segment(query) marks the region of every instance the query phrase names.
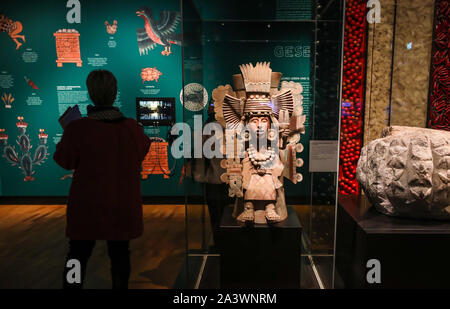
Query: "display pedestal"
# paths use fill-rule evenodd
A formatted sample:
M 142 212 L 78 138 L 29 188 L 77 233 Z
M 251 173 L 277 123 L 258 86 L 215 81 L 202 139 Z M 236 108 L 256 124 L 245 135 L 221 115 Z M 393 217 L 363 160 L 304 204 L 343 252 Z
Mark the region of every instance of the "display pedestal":
M 345 201 L 340 201 L 337 214 L 336 265 L 337 274 L 342 280 L 345 288 L 450 288 L 450 269 L 449 265 L 450 257 L 450 222 L 423 220 L 419 220 L 391 217 L 378 213 L 375 209 L 371 209 L 363 216 L 359 216 L 359 208 L 357 203 L 349 203 Z M 376 259 L 380 261 L 381 267 L 381 283 L 369 284 L 366 279 L 367 273 L 372 267 L 367 268 L 366 264 L 369 259 Z
M 218 245 L 221 258 L 220 275 L 221 288 L 300 288 L 301 236 L 302 229 L 296 213 L 292 207 L 288 207 L 288 218 L 282 222 L 270 225 L 264 224 L 260 225 L 246 226 L 232 218 L 233 207 L 227 207 L 223 214 L 218 236 Z

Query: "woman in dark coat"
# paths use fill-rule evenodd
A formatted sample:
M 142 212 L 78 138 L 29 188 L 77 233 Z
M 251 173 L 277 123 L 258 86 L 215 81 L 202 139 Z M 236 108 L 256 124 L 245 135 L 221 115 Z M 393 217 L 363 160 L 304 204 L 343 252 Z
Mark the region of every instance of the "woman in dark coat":
M 150 140 L 144 133 L 142 127 L 133 119 L 124 117 L 118 108 L 112 106 L 115 100 L 117 91 L 117 82 L 111 71 L 97 70 L 90 73 L 86 82 L 89 94 L 94 106 L 88 105 L 88 116 L 71 122 L 66 126 L 61 141 L 57 144 L 54 159 L 63 168 L 74 171 L 67 207 L 67 222 L 66 235 L 71 241 L 67 260 L 76 259 L 81 263 L 81 283 L 69 283 L 65 275 L 70 269 L 66 266 L 64 276 L 64 288 L 82 287 L 87 261 L 95 245 L 95 240 L 107 240 L 109 256 L 111 260 L 111 268 L 113 288 L 127 288 L 130 272 L 129 241 L 142 235 L 143 230 L 142 201 L 140 182 L 140 166 L 150 146 Z

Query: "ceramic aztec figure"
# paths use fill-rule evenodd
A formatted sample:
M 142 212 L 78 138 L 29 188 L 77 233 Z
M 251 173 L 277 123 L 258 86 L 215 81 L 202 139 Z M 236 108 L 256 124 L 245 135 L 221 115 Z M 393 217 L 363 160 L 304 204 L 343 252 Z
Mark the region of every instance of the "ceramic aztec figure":
M 301 92 L 302 88 L 301 83 L 289 82 L 282 82 L 279 90 L 279 86 L 282 74 L 271 70 L 270 63 L 246 64 L 240 66 L 241 73 L 233 76 L 234 90 L 230 85 L 220 86 L 213 91 L 213 97 L 217 121 L 225 128 L 226 140 L 224 150 L 226 157 L 222 162 L 222 167 L 227 170 L 220 179 L 229 184 L 229 195 L 236 198 L 233 216 L 238 220 L 244 222 L 266 223 L 284 221 L 287 217 L 287 212 L 284 193 L 283 178 L 288 178 L 294 183 L 302 181 L 302 175 L 295 170 L 303 165 L 303 160 L 297 157 L 297 153 L 302 151 L 303 147 L 300 143 L 300 135 L 305 132 Z

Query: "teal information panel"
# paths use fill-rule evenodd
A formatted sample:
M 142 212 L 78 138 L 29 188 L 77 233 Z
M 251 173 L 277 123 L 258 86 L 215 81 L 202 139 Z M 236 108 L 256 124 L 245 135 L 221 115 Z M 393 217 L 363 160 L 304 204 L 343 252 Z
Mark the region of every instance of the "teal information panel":
M 283 72 L 283 80 L 299 82 L 303 85 L 303 105 L 307 120 L 307 132 L 302 137 L 304 166 L 299 171 L 305 176 L 302 183 L 292 186 L 286 182 L 286 195 L 309 196 L 310 186 L 307 156 L 309 150 L 310 108 L 310 71 L 313 22 L 309 21 L 311 4 L 307 0 L 296 17 L 304 21 L 287 21 L 225 22 L 208 20 L 201 22 L 201 44 L 196 57 L 185 58 L 186 82 L 190 84 L 188 97 L 205 90 L 208 100 L 202 104 L 192 104 L 189 99 L 184 110 L 180 98 L 182 87 L 182 63 L 180 2 L 176 0 L 159 1 L 155 0 L 128 1 L 112 0 L 49 0 L 45 1 L 13 1 L 3 4 L 0 17 L 0 98 L 0 196 L 67 196 L 71 181 L 71 172 L 58 167 L 52 157 L 63 131 L 57 120 L 68 107 L 78 104 L 83 116 L 90 101 L 85 83 L 88 73 L 95 69 L 107 69 L 114 73 L 118 81 L 118 95 L 115 104 L 128 117 L 136 118 L 136 97 L 154 97 L 175 98 L 175 117 L 177 122 L 185 121 L 192 126 L 192 114 L 205 114 L 212 90 L 218 86 L 230 83 L 233 74 L 239 73 L 239 65 L 247 62 L 270 61 L 273 71 Z M 159 162 L 170 171 L 170 177 L 161 174 L 149 175 L 142 183 L 143 196 L 182 196 L 184 192 L 180 179 L 183 159 L 174 160 L 168 148 L 168 162 Z M 271 18 L 291 19 L 282 15 L 289 1 L 272 2 Z M 169 127 L 145 127 L 147 136 L 167 138 Z M 146 23 L 168 24 L 157 36 L 146 27 Z M 189 73 L 189 64 L 199 67 L 199 75 Z M 200 10 L 210 10 L 213 16 L 218 7 L 211 5 Z M 197 185 L 190 195 L 201 195 Z M 189 50 L 186 45 L 185 57 Z
M 90 103 L 85 82 L 89 72 L 95 69 L 106 69 L 112 71 L 118 81 L 118 95 L 115 103 L 127 117 L 136 118 L 136 97 L 174 97 L 176 101 L 176 120 L 182 121 L 182 106 L 180 100 L 180 93 L 182 86 L 181 43 L 175 39 L 181 36 L 180 3 L 176 0 L 157 1 L 148 0 L 134 1 L 103 0 L 89 1 L 85 0 L 23 1 L 2 2 L 0 21 L 0 95 L 2 99 L 0 109 L 0 147 L 2 154 L 0 158 L 0 194 L 7 196 L 67 196 L 71 181 L 70 172 L 58 167 L 52 157 L 63 132 L 57 120 L 67 107 L 78 104 L 82 113 L 86 114 L 86 106 Z M 143 195 L 150 196 L 184 195 L 179 182 L 182 159 L 175 167 L 175 161 L 169 154 L 168 169 L 174 169 L 174 175 L 168 178 L 158 175 L 149 175 L 148 179 L 142 182 Z M 160 23 L 164 17 L 171 24 L 158 34 L 162 41 L 150 45 L 152 35 L 145 26 L 146 20 Z M 149 128 L 145 130 L 148 135 L 166 138 L 168 127 Z M 170 41 L 169 48 L 163 44 Z

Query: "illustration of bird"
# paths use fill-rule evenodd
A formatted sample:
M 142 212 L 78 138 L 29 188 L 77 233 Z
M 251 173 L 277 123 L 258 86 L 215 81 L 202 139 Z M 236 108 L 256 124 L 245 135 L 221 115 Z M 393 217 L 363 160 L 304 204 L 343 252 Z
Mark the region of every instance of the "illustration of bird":
M 146 54 L 156 46 L 156 44 L 163 45 L 165 49 L 160 53 L 164 56 L 167 56 L 171 54 L 171 45 L 174 44 L 181 45 L 181 34 L 174 33 L 175 30 L 180 21 L 180 13 L 172 11 L 160 11 L 159 16 L 159 21 L 154 19 L 152 10 L 147 7 L 143 7 L 136 12 L 137 15 L 144 19 L 145 23 L 145 28 L 137 28 L 137 38 L 140 55 Z

